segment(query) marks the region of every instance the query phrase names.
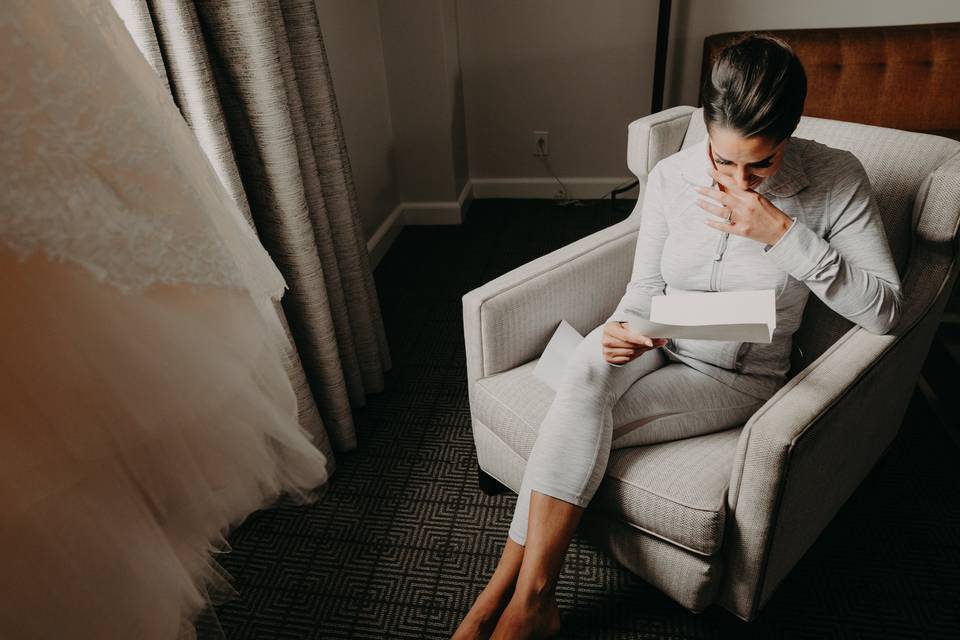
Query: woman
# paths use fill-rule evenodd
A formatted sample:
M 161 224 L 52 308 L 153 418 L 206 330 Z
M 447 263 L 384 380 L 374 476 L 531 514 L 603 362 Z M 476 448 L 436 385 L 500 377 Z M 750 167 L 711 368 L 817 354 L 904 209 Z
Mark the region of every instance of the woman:
M 631 282 L 615 312 L 580 343 L 542 425 L 527 464 L 504 552 L 494 574 L 453 637 L 538 638 L 556 634 L 561 624 L 554 593 L 563 558 L 581 516 L 604 475 L 610 450 L 689 437 L 742 425 L 786 381 L 792 337 L 811 291 L 837 312 L 876 334 L 891 331 L 900 316 L 900 282 L 864 168 L 851 153 L 791 136 L 799 122 L 807 90 L 803 66 L 787 44 L 770 36 L 750 35 L 730 45 L 718 57 L 702 90 L 707 139 L 659 162 L 648 176 Z M 770 344 L 653 338 L 630 331 L 630 317 L 649 317 L 651 297 L 693 291 L 723 291 L 773 288 L 776 292 L 776 328 Z M 629 388 L 630 403 L 616 404 Z

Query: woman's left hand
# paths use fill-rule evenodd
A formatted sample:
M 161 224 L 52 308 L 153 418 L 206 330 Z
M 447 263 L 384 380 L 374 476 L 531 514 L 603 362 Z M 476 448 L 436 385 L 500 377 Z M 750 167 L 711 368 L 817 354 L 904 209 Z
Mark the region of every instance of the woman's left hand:
M 720 203 L 719 205 L 698 198 L 697 204 L 706 211 L 724 219 L 719 222 L 706 219 L 706 224 L 720 231 L 742 236 L 770 245 L 774 245 L 790 226 L 792 219 L 781 211 L 762 195 L 752 190 L 746 190 L 739 188 L 733 179 L 713 170 L 713 178 L 725 188 L 726 192 L 715 188 L 695 187 L 698 193 Z

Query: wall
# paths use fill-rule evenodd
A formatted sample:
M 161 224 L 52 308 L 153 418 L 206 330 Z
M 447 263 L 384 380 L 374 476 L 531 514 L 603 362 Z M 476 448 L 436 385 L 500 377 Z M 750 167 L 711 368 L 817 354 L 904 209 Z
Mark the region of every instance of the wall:
M 865 26 L 885 26 L 960 21 L 960 3 L 956 0 L 813 0 L 795 1 L 773 0 L 674 0 L 671 24 L 670 54 L 668 58 L 668 73 L 665 95 L 665 106 L 685 104 L 696 105 L 699 93 L 698 88 L 704 38 L 708 35 L 732 31 Z
M 390 98 L 398 181 L 401 197 L 406 202 L 451 203 L 456 201 L 466 180 L 466 152 L 463 146 L 463 122 L 462 105 L 458 104 L 460 76 L 459 46 L 456 28 L 456 3 L 452 0 L 407 0 L 400 2 L 381 0 L 379 4 L 383 52 Z
M 533 129 L 550 131 L 550 165 L 559 176 L 628 177 L 626 162 L 626 135 L 629 122 L 649 113 L 658 3 L 654 0 L 606 0 L 600 3 L 577 0 L 458 0 L 459 22 L 470 178 L 506 177 L 523 178 L 551 176 L 540 159 L 533 157 Z
M 359 199 L 360 212 L 367 239 L 380 232 L 401 203 L 412 199 L 454 199 L 467 180 L 499 179 L 553 181 L 543 161 L 532 157 L 534 128 L 551 131 L 550 165 L 559 176 L 613 180 L 629 177 L 626 161 L 626 125 L 649 111 L 658 1 L 654 0 L 483 0 L 316 0 Z M 674 0 L 665 106 L 696 103 L 703 37 L 713 33 L 750 29 L 888 25 L 960 21 L 960 1 L 786 0 Z M 576 197 L 600 196 L 611 185 L 602 185 Z M 416 128 L 427 125 L 430 134 L 418 137 Z M 397 149 L 404 149 L 405 162 L 398 161 Z
M 357 193 L 361 219 L 366 239 L 371 238 L 390 213 L 400 202 L 393 156 L 393 135 L 382 45 L 378 4 L 372 1 L 338 0 L 317 0 L 318 15 L 332 77 Z

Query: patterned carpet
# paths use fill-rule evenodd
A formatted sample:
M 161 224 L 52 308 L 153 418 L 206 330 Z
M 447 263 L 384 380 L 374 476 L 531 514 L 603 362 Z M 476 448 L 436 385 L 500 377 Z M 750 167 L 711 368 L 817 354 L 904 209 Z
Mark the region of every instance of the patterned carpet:
M 228 537 L 234 551 L 219 557 L 241 595 L 216 609 L 226 638 L 449 638 L 494 570 L 505 540 L 516 497 L 513 492 L 491 497 L 479 491 L 466 388 L 461 295 L 522 263 L 625 218 L 633 203 L 590 202 L 584 207 L 558 206 L 548 201 L 476 200 L 464 226 L 406 227 L 375 272 L 394 362 L 384 392 L 371 395 L 366 406 L 356 411 L 360 448 L 338 456 L 338 468 L 323 499 L 310 506 L 298 506 L 286 501 L 252 515 Z M 557 591 L 565 638 L 705 639 L 710 638 L 960 638 L 960 452 L 944 434 L 919 394 L 915 395 L 900 434 L 889 451 L 783 583 L 757 621 L 746 625 L 716 605 L 701 615 L 690 614 L 578 536 L 571 545 Z

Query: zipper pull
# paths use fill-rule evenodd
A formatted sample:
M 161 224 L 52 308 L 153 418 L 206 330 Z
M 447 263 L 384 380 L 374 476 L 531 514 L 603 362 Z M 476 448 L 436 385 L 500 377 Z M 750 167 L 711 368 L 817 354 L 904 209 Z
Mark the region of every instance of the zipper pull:
M 727 240 L 729 232 L 723 233 L 714 255 L 714 261 L 721 261 L 726 248 Z

